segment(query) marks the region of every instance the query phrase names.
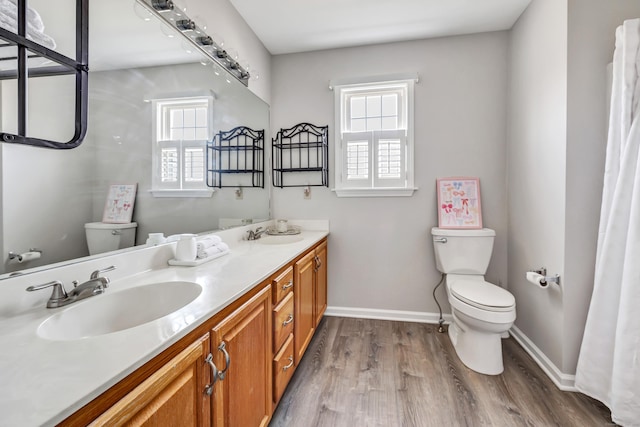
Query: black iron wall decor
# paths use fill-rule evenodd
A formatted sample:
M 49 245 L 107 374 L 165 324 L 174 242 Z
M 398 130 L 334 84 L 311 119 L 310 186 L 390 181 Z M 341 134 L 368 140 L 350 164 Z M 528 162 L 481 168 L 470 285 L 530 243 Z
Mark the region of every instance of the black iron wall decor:
M 242 174 L 250 177 L 250 182 L 245 186 L 264 188 L 264 130 L 254 130 L 245 126 L 240 126 L 228 131 L 221 131 L 215 135 L 212 141 L 207 143 L 206 167 L 207 173 L 207 186 L 214 188 L 233 187 L 244 186 L 238 182 L 228 183 L 223 183 L 223 176 L 230 174 Z
M 87 130 L 88 76 L 88 6 L 89 0 L 76 0 L 76 37 L 75 58 L 68 57 L 27 37 L 28 31 L 28 22 L 27 15 L 28 9 L 26 0 L 17 0 L 17 20 L 16 33 L 0 26 L 0 61 L 16 61 L 17 66 L 13 70 L 0 71 L 0 80 L 17 79 L 17 133 L 0 132 L 0 141 L 57 149 L 70 149 L 79 146 L 84 138 Z M 73 137 L 67 142 L 57 142 L 28 136 L 27 124 L 28 120 L 28 80 L 32 78 L 58 76 L 62 75 L 75 75 L 75 125 Z M 41 58 L 52 62 L 56 65 L 29 66 L 29 59 Z
M 328 126 L 318 126 L 308 123 L 300 123 L 290 128 L 280 129 L 272 142 L 272 163 L 273 185 L 280 188 L 287 187 L 329 186 L 328 173 Z

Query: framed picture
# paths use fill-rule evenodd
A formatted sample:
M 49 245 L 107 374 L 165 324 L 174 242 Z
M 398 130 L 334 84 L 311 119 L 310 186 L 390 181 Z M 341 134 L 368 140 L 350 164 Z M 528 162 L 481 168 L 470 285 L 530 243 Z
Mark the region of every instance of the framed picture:
M 437 178 L 438 218 L 438 224 L 439 228 L 448 229 L 482 229 L 481 199 L 480 194 L 479 179 L 470 177 Z
M 132 218 L 133 210 L 136 196 L 137 184 L 114 184 L 109 187 L 108 195 L 105 205 L 102 222 L 107 223 L 114 223 L 118 224 L 123 223 L 130 223 Z

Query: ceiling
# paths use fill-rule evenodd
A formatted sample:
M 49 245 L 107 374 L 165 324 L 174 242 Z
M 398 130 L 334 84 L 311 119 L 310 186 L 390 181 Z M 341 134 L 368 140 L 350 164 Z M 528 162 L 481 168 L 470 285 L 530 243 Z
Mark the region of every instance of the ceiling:
M 510 29 L 532 0 L 335 0 L 230 0 L 272 55 L 400 41 L 504 30 Z

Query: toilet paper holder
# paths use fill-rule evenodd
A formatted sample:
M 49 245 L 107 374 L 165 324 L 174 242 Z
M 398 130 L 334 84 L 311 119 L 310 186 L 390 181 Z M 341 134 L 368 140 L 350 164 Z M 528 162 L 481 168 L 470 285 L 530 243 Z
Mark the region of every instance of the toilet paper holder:
M 43 251 L 39 249 L 34 248 L 30 248 L 26 253 L 16 253 L 12 251 L 9 251 L 8 256 L 8 260 L 10 261 L 16 259 L 18 260 L 16 261 L 22 262 L 23 257 L 28 253 L 37 253 L 41 255 L 42 255 Z
M 559 285 L 560 285 L 560 276 L 556 274 L 555 276 L 548 276 L 547 274 L 547 270 L 544 266 L 539 269 L 533 269 L 528 271 L 533 272 L 541 275 L 544 276 L 544 280 L 539 283 L 543 284 L 543 285 L 550 282 L 551 283 L 555 283 Z

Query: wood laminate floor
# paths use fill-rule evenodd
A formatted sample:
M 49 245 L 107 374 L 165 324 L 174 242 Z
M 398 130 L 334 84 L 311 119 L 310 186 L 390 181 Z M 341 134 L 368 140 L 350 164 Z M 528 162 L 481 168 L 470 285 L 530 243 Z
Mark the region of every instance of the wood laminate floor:
M 524 350 L 511 338 L 503 340 L 504 374 L 486 377 L 467 368 L 458 359 L 446 333 L 437 333 L 437 325 L 402 322 L 330 317 L 325 317 L 280 402 L 270 423 L 270 427 L 327 427 L 463 426 L 611 426 L 610 412 L 603 404 L 579 393 L 563 392 L 558 389 Z

